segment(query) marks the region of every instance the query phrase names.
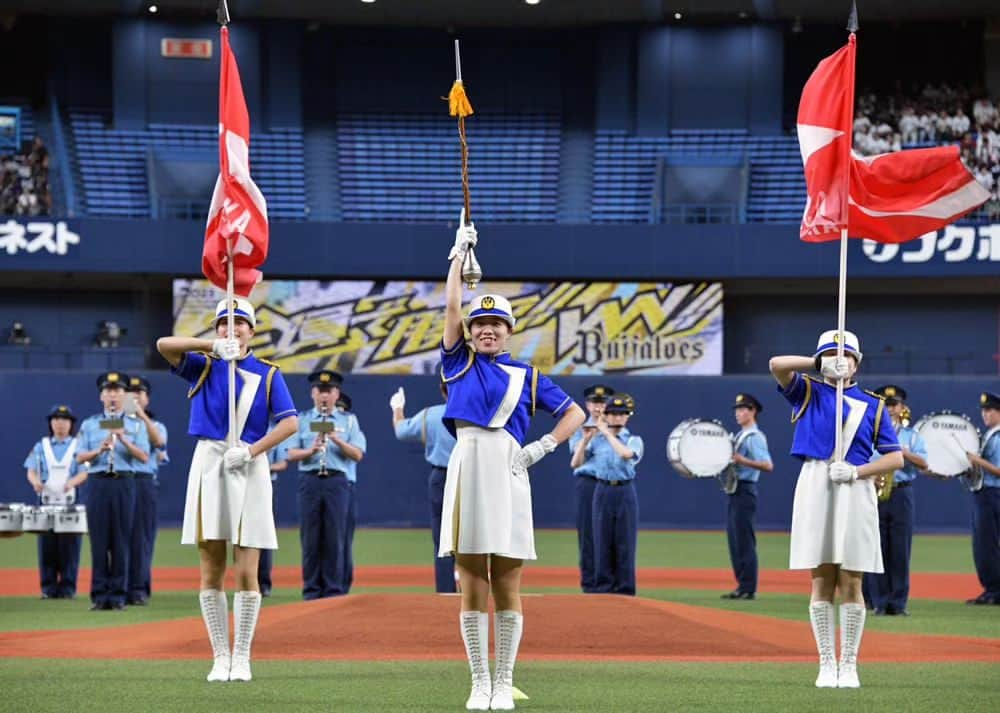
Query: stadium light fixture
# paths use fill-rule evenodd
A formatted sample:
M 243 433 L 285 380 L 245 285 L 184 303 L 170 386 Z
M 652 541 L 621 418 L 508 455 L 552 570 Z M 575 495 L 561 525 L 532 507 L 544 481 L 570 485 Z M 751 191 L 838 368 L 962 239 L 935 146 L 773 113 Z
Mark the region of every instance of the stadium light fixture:
M 363 2 L 361 3 L 370 4 L 374 4 L 376 0 L 360 0 Z
M 681 12 L 675 12 L 674 15 L 674 19 L 677 20 L 681 20 L 683 16 Z
M 156 14 L 158 11 L 158 6 L 154 4 L 150 4 L 147 9 L 150 14 Z
M 525 0 L 525 3 L 529 5 L 538 5 L 540 2 L 540 0 Z

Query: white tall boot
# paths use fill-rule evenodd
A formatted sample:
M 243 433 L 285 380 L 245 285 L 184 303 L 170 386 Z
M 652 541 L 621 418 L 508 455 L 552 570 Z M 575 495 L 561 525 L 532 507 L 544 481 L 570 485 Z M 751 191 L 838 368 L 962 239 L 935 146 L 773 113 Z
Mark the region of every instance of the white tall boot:
M 523 617 L 521 613 L 512 610 L 496 611 L 495 620 L 495 634 L 496 638 L 495 651 L 495 673 L 490 710 L 513 710 L 515 707 L 513 699 L 513 671 L 523 630 Z
M 261 596 L 259 592 L 251 591 L 239 591 L 234 594 L 234 624 L 235 628 L 231 670 L 230 671 L 230 681 L 250 681 L 252 677 L 250 665 L 251 646 L 254 635 L 259 613 L 261 601 Z
M 467 611 L 460 614 L 461 629 L 472 677 L 472 688 L 466 704 L 466 710 L 489 710 L 492 690 L 488 659 L 489 619 L 487 612 Z
M 860 688 L 860 683 L 857 671 L 857 658 L 866 619 L 866 610 L 864 604 L 852 603 L 840 604 L 841 649 L 838 680 L 838 688 Z
M 836 637 L 834 617 L 834 608 L 832 602 L 818 601 L 810 604 L 810 618 L 819 656 L 819 673 L 815 683 L 816 687 L 826 687 L 835 688 L 838 684 L 838 676 L 836 656 Z
M 209 637 L 213 652 L 213 666 L 206 679 L 211 682 L 229 680 L 231 660 L 229 641 L 229 634 L 227 600 L 224 592 L 213 589 L 199 591 L 200 607 Z

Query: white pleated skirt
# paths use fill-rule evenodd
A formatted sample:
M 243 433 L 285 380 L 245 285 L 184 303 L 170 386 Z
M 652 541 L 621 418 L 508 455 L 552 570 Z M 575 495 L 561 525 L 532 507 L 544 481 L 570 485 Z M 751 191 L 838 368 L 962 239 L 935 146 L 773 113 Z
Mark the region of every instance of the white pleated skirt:
M 445 483 L 439 556 L 457 554 L 493 554 L 516 559 L 536 559 L 534 540 L 530 482 L 528 478 L 513 474 L 513 458 L 521 446 L 504 428 L 490 429 L 461 424 L 457 430 L 457 443 L 449 460 Z
M 851 571 L 883 573 L 883 564 L 880 540 L 878 510 L 874 484 L 871 479 L 857 480 L 848 484 L 837 484 L 831 481 L 827 473 L 828 465 L 827 461 L 807 460 L 802 466 L 795 489 L 792 520 L 789 569 L 811 569 L 822 564 L 835 564 Z
M 238 546 L 272 550 L 277 549 L 277 540 L 272 508 L 272 487 L 268 460 L 265 454 L 258 455 L 248 466 L 246 474 L 226 474 L 222 460 L 228 444 L 224 441 L 201 439 L 197 442 L 189 473 L 182 533 L 182 544 L 195 544 L 207 540 L 225 540 Z

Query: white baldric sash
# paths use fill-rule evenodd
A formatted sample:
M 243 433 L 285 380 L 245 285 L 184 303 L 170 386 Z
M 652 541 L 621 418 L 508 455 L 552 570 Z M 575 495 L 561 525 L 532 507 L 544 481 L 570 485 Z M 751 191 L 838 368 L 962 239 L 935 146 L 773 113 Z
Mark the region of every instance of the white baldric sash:
M 500 428 L 505 426 L 516 407 L 522 395 L 527 373 L 527 369 L 501 364 L 496 365 L 508 375 L 509 379 L 504 397 L 500 405 L 488 424 L 489 428 Z
M 46 437 L 41 442 L 46 465 L 47 477 L 43 494 L 43 500 L 46 504 L 61 505 L 69 504 L 75 501 L 75 488 L 69 491 L 64 490 L 69 477 L 71 464 L 77 448 L 77 438 L 72 439 L 68 445 L 62 459 L 56 459 L 52 447 L 50 438 Z

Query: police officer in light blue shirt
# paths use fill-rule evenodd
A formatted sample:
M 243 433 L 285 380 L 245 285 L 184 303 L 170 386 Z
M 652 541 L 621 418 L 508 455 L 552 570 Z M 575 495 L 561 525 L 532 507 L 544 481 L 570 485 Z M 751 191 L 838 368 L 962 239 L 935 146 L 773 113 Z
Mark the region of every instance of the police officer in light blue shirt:
M 72 437 L 72 431 L 77 419 L 68 405 L 57 405 L 52 407 L 47 416 L 49 436 L 41 439 L 34 445 L 24 462 L 28 481 L 44 503 L 60 504 L 76 502 L 77 488 L 88 478 L 86 469 L 78 466 L 75 457 L 78 447 L 78 439 Z M 81 534 L 47 532 L 38 534 L 38 554 L 42 599 L 75 598 L 82 538 Z
M 81 425 L 79 435 L 80 449 L 76 457 L 78 463 L 88 463 L 88 525 L 92 557 L 91 610 L 125 609 L 128 592 L 130 545 L 135 506 L 135 475 L 139 467 L 149 461 L 151 448 L 145 424 L 137 418 L 125 416 L 124 405 L 128 376 L 120 372 L 112 371 L 101 375 L 96 379 L 104 412 L 85 419 Z M 120 427 L 108 429 L 108 421 L 121 423 Z
M 973 492 L 972 542 L 975 566 L 983 590 L 981 594 L 966 603 L 975 605 L 992 604 L 1000 605 L 1000 395 L 992 392 L 982 392 L 979 401 L 982 420 L 987 429 L 981 439 L 980 454 L 968 452 L 970 463 L 982 472 L 982 487 Z
M 761 472 L 772 472 L 773 466 L 765 435 L 757 428 L 756 417 L 762 410 L 762 404 L 751 394 L 741 393 L 736 396 L 733 407 L 735 420 L 741 428 L 734 445 L 733 463 L 728 477 L 735 479 L 726 489 L 728 497 L 727 537 L 732 567 L 737 583 L 737 589 L 721 596 L 725 599 L 755 600 L 758 581 L 758 561 L 756 549 L 755 520 L 757 505 L 757 484 Z
M 587 457 L 593 461 L 598 477 L 592 508 L 593 512 L 595 559 L 596 571 L 595 592 L 636 595 L 636 560 L 638 517 L 638 502 L 634 482 L 637 464 L 641 461 L 644 448 L 642 439 L 627 428 L 627 423 L 635 408 L 634 400 L 627 394 L 618 393 L 609 399 L 604 408 L 604 418 L 596 421 L 596 434 L 587 447 Z
M 904 467 L 893 472 L 893 482 L 888 500 L 879 502 L 880 535 L 884 566 L 884 573 L 865 575 L 875 615 L 897 615 L 908 616 L 909 572 L 915 511 L 914 482 L 919 471 L 927 468 L 927 450 L 923 439 L 903 418 L 907 393 L 902 387 L 889 384 L 874 390 L 885 399 L 885 407 L 896 429 L 904 460 Z
M 353 583 L 354 563 L 353 558 L 353 543 L 356 529 L 358 496 L 357 479 L 357 461 L 348 459 L 347 464 L 348 468 L 347 475 L 348 482 L 352 484 L 348 509 L 348 521 L 346 535 L 344 542 L 344 573 L 345 593 L 349 593 L 351 587 Z M 356 444 L 363 452 L 367 450 L 367 439 L 357 420 L 356 415 L 352 412 L 353 405 L 352 398 L 342 390 L 336 402 L 336 408 L 342 413 L 349 415 L 354 421 L 357 437 Z
M 300 413 L 298 433 L 289 440 L 288 460 L 299 463 L 300 534 L 303 568 L 303 597 L 307 600 L 346 594 L 348 590 L 346 551 L 353 484 L 352 477 L 356 477 L 353 465 L 364 457 L 366 444 L 355 417 L 339 410 L 336 406 L 343 378 L 338 372 L 322 370 L 309 375 L 313 408 Z M 324 424 L 317 428 L 312 424 Z
M 581 588 L 584 593 L 596 592 L 596 572 L 594 559 L 593 512 L 593 498 L 597 483 L 598 473 L 593 458 L 587 456 L 588 447 L 592 439 L 597 432 L 596 421 L 603 417 L 605 403 L 614 393 L 614 389 L 601 383 L 586 387 L 584 394 L 585 406 L 588 413 L 588 419 L 569 439 L 568 443 L 571 456 L 571 465 L 573 469 L 576 511 L 576 525 L 578 536 L 579 564 L 581 575 Z
M 268 452 L 268 459 L 270 466 L 270 475 L 272 483 L 272 512 L 277 521 L 276 491 L 274 484 L 278 481 L 278 473 L 286 471 L 288 467 L 287 454 L 288 448 L 287 441 L 280 443 Z M 270 597 L 273 586 L 272 578 L 273 550 L 261 550 L 258 569 L 258 582 L 262 597 Z
M 417 442 L 424 444 L 425 459 L 431 468 L 428 480 L 428 491 L 431 514 L 431 529 L 434 548 L 435 588 L 438 593 L 455 593 L 456 587 L 453 556 L 437 557 L 440 544 L 441 518 L 448 461 L 456 443 L 454 436 L 446 429 L 442 421 L 447 406 L 443 403 L 424 408 L 409 418 L 405 417 L 405 392 L 401 386 L 390 399 L 395 437 L 400 441 Z M 447 386 L 441 381 L 440 386 L 442 396 L 447 402 Z
M 159 484 L 158 477 L 160 466 L 169 462 L 167 447 L 168 432 L 166 426 L 155 418 L 149 408 L 151 385 L 146 378 L 139 376 L 130 376 L 127 392 L 134 400 L 134 417 L 142 421 L 147 430 L 152 450 L 150 458 L 144 463 L 137 464 L 135 475 L 135 508 L 132 534 L 130 538 L 130 548 L 129 593 L 127 603 L 131 605 L 145 605 L 151 595 L 151 572 L 157 528 L 157 495 Z M 126 404 L 126 411 L 132 410 Z

